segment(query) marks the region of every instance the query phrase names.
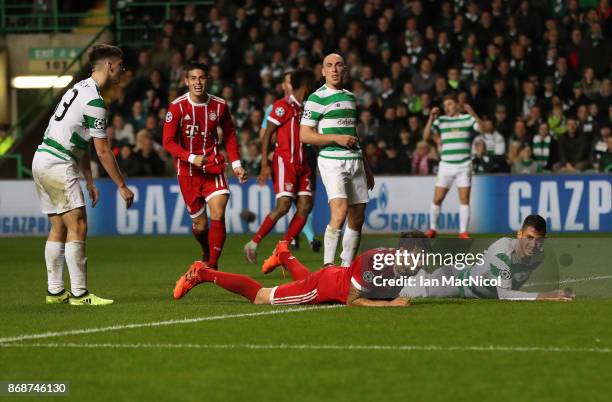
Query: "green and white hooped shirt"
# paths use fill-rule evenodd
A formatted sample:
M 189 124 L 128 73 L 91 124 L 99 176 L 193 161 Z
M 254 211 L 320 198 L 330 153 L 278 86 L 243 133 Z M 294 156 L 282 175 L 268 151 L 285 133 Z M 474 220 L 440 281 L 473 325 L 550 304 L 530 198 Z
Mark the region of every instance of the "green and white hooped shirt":
M 301 124 L 315 128 L 319 134 L 343 134 L 357 137 L 356 127 L 357 121 L 357 114 L 354 94 L 344 89 L 340 90 L 331 89 L 324 85 L 308 97 L 304 107 L 304 111 L 302 115 Z M 349 149 L 335 144 L 331 144 L 322 148 L 319 154 L 320 157 L 332 159 L 362 159 L 362 153 L 358 141 L 355 149 Z
M 79 82 L 66 92 L 56 107 L 44 135 L 42 144 L 38 147 L 37 152 L 43 152 L 52 155 L 61 160 L 72 163 L 77 163 L 84 154 L 89 151 L 91 137 L 106 138 L 107 112 L 106 107 L 96 83 L 91 77 Z
M 435 119 L 432 125 L 432 129 L 440 133 L 442 142 L 441 161 L 456 164 L 465 163 L 471 160 L 470 156 L 472 135 L 478 128 L 478 124 L 475 118 L 468 114 L 459 114 L 455 116 L 440 116 Z

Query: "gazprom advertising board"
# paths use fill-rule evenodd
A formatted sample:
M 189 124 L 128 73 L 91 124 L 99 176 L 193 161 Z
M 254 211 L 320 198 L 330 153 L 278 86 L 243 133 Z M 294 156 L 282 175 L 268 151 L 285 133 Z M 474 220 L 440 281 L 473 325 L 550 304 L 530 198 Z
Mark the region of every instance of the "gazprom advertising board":
M 506 233 L 516 231 L 525 216 L 531 213 L 538 213 L 547 219 L 551 232 L 612 232 L 612 175 L 554 175 L 512 176 L 508 175 L 474 176 L 472 190 L 470 231 L 474 233 Z M 95 209 L 88 207 L 89 235 L 127 235 L 190 234 L 190 222 L 175 178 L 159 179 L 132 179 L 127 182 L 135 194 L 134 206 L 126 210 L 113 182 L 99 179 L 96 184 L 100 192 L 100 200 Z M 370 194 L 371 199 L 367 207 L 364 231 L 370 233 L 391 233 L 416 229 L 425 230 L 429 225 L 429 212 L 435 184 L 435 176 L 413 176 L 391 177 L 381 176 L 376 178 L 376 186 Z M 25 235 L 45 235 L 48 230 L 47 218 L 41 213 L 33 181 L 0 181 L 0 236 Z M 231 233 L 253 233 L 267 213 L 274 207 L 275 199 L 271 184 L 260 186 L 252 178 L 244 186 L 230 180 L 231 195 L 226 216 L 227 230 Z M 443 205 L 438 227 L 441 232 L 457 232 L 459 227 L 457 190 L 451 189 Z M 313 213 L 316 232 L 322 233 L 329 219 L 329 212 L 324 188 L 319 180 Z M 258 218 L 249 224 L 241 220 L 240 213 L 244 209 L 252 210 Z M 288 225 L 288 217 L 278 223 L 275 229 L 278 233 L 284 232 Z

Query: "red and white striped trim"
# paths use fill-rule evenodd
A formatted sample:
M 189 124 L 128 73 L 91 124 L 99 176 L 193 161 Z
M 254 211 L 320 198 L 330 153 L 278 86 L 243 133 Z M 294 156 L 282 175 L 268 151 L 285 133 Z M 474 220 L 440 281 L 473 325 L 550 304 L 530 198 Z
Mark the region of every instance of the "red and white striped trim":
M 272 289 L 270 296 L 270 305 L 287 305 L 306 304 L 315 299 L 318 295 L 317 289 L 313 289 L 312 291 L 299 295 L 283 297 L 278 298 L 274 297 L 275 292 L 277 287 Z
M 187 95 L 187 93 L 186 93 L 182 95 L 177 98 L 173 101 L 172 100 L 172 104 L 176 104 L 181 102 L 182 101 L 186 99 Z
M 214 95 L 208 94 L 209 97 L 214 100 L 222 104 L 224 104 L 227 102 L 222 98 L 218 97 Z
M 214 191 L 214 192 L 208 195 L 205 199 L 206 202 L 219 195 L 227 194 L 231 194 L 230 193 L 229 189 L 222 189 L 220 190 Z
M 282 124 L 279 121 L 270 116 L 269 115 L 267 121 L 271 122 L 277 126 L 279 126 Z

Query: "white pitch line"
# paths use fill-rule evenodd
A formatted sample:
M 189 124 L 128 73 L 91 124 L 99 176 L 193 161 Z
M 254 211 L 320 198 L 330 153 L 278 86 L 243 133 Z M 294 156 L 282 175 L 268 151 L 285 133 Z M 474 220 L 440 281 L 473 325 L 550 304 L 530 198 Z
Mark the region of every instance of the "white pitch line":
M 581 278 L 571 278 L 559 281 L 540 282 L 528 284 L 525 284 L 524 287 L 528 287 L 548 285 L 561 284 L 575 283 L 596 280 L 601 280 L 612 279 L 612 275 L 605 275 L 603 276 L 596 276 Z
M 370 345 L 298 344 L 180 344 L 122 343 L 35 343 L 31 344 L 23 343 L 11 343 L 7 344 L 0 344 L 0 348 L 73 348 L 96 349 L 202 349 L 206 350 L 231 349 L 272 350 L 325 350 L 348 351 L 438 351 L 447 352 L 451 351 L 494 352 L 534 352 L 557 353 L 612 353 L 612 348 L 584 348 L 562 347 L 522 346 L 496 345 L 457 346 L 439 345 Z
M 128 329 L 144 328 L 186 324 L 196 323 L 200 322 L 252 317 L 293 313 L 333 308 L 341 307 L 341 305 L 329 305 L 327 306 L 317 306 L 270 310 L 261 312 L 219 315 L 215 316 L 209 316 L 172 320 L 153 322 L 137 323 L 116 325 L 96 328 L 89 328 L 55 332 L 49 332 L 34 334 L 29 334 L 0 338 L 0 346 L 4 343 L 28 340 L 50 338 L 66 336 L 87 334 L 116 331 Z

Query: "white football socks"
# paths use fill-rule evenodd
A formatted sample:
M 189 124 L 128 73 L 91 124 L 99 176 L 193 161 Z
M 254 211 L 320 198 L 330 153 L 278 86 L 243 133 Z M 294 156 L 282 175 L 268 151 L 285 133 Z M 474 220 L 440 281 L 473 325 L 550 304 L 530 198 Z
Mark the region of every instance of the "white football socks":
M 341 232 L 339 229 L 335 229 L 328 225 L 327 225 L 324 236 L 324 265 L 331 264 L 333 265 L 335 261 L 335 256 L 339 239 L 340 233 Z
M 460 233 L 462 233 L 467 232 L 468 224 L 469 226 L 470 214 L 470 209 L 469 204 L 461 204 L 459 208 L 460 228 Z
M 361 232 L 351 229 L 347 225 L 344 232 L 342 243 L 343 249 L 341 255 L 340 254 L 342 266 L 347 267 L 351 265 L 353 261 L 358 250 L 361 236 Z
M 47 271 L 48 285 L 48 292 L 52 294 L 58 294 L 64 290 L 63 274 L 64 264 L 64 254 L 65 244 L 60 242 L 47 241 L 45 247 L 45 259 Z
M 79 297 L 83 295 L 87 290 L 87 268 L 86 245 L 85 241 L 72 241 L 65 244 L 65 259 L 69 271 L 71 282 L 71 291 L 74 296 Z
M 432 202 L 430 209 L 430 229 L 435 230 L 437 230 L 437 224 L 438 218 L 440 214 L 441 208 L 440 206 L 433 203 Z

